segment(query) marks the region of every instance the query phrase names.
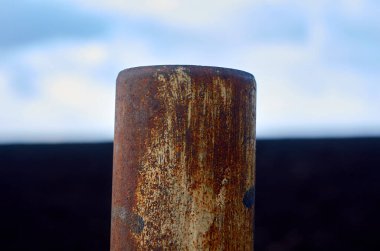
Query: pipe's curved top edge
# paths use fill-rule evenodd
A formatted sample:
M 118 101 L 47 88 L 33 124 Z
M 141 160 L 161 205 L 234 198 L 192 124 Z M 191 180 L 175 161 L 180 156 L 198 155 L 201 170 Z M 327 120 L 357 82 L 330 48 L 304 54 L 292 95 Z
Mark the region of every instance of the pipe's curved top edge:
M 174 65 L 156 65 L 140 66 L 128 68 L 125 69 L 120 72 L 118 78 L 121 77 L 126 74 L 139 74 L 139 72 L 153 71 L 168 70 L 173 70 L 181 67 L 187 69 L 191 70 L 194 69 L 203 70 L 214 71 L 217 73 L 221 72 L 222 73 L 228 73 L 232 74 L 239 75 L 244 78 L 249 79 L 251 79 L 254 84 L 256 84 L 255 78 L 254 77 L 251 73 L 241 70 L 230 68 L 213 66 L 193 65 L 176 65 L 172 64 Z

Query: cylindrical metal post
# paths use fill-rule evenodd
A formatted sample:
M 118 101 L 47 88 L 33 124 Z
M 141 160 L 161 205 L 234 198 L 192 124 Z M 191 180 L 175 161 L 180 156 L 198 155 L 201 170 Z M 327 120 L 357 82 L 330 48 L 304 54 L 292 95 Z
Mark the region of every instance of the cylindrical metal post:
M 216 67 L 194 66 L 150 66 L 127 69 L 119 73 L 117 81 L 112 204 L 111 250 L 253 250 L 254 185 L 255 181 L 255 124 L 256 84 L 252 75 L 242 71 Z

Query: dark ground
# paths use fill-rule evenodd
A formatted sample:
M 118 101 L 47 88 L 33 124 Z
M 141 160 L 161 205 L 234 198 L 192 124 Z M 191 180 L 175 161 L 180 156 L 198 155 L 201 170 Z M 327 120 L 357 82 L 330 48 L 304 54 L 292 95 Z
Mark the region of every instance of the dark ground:
M 257 146 L 256 225 L 255 246 L 257 251 L 298 250 L 380 250 L 380 222 L 378 216 L 380 212 L 380 138 L 357 139 L 283 140 L 258 140 Z M 112 158 L 112 143 L 98 144 L 30 145 L 0 145 L 0 196 L 1 200 L 0 235 L 0 250 L 109 250 Z

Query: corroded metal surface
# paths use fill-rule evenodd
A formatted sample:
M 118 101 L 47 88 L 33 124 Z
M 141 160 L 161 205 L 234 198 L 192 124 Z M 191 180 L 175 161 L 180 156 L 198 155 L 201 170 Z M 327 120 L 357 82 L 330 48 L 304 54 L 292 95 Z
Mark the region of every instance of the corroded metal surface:
M 114 151 L 112 214 L 111 239 L 111 250 L 253 250 L 254 185 L 255 175 L 255 120 L 256 84 L 252 75 L 242 71 L 213 67 L 189 66 L 151 66 L 133 68 L 122 71 L 117 78 L 116 112 Z

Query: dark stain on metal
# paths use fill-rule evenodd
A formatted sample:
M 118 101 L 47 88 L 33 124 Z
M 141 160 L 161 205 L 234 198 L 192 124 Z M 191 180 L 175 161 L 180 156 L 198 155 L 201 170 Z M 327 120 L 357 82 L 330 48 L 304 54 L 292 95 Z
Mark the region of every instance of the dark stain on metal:
M 133 232 L 138 234 L 142 232 L 144 228 L 144 221 L 142 217 L 136 214 L 132 214 L 131 217 L 132 215 L 130 222 L 131 228 Z
M 246 208 L 250 208 L 254 205 L 255 199 L 255 188 L 253 185 L 249 190 L 245 192 L 243 199 L 243 203 Z
M 138 215 L 128 211 L 124 208 L 120 207 L 116 207 L 112 209 L 112 216 L 113 220 L 120 220 L 120 221 L 128 226 L 132 232 L 138 234 L 142 232 L 144 228 L 144 221 L 142 217 Z

